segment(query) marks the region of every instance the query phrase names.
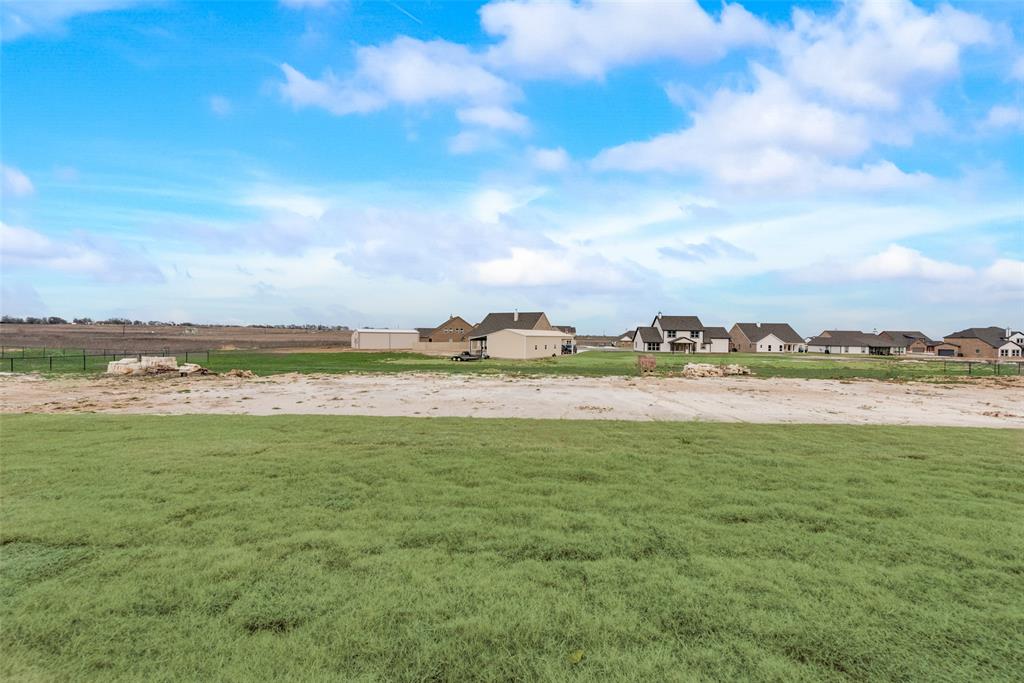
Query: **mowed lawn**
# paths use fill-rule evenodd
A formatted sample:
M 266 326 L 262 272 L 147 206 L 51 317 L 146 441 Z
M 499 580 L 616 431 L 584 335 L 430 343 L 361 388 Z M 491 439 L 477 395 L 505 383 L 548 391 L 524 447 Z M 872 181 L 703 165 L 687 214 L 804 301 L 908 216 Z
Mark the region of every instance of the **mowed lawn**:
M 249 369 L 261 375 L 291 372 L 314 373 L 376 373 L 427 372 L 529 375 L 598 376 L 625 376 L 637 374 L 637 354 L 632 352 L 594 351 L 572 355 L 525 361 L 493 359 L 470 362 L 454 362 L 447 358 L 408 353 L 377 353 L 355 352 L 325 353 L 279 353 L 231 351 L 212 353 L 208 363 L 202 355 L 197 361 L 216 371 L 224 371 L 234 368 Z M 747 366 L 757 377 L 772 377 L 852 379 L 856 378 L 910 380 L 916 379 L 939 380 L 968 376 L 968 365 L 962 362 L 934 360 L 926 361 L 876 357 L 833 357 L 802 354 L 733 354 L 656 354 L 657 374 L 679 373 L 687 363 L 740 364 Z M 974 363 L 971 368 L 972 377 L 992 377 L 996 371 L 992 365 Z M 1000 375 L 1016 375 L 1019 367 L 1007 363 L 999 368 Z
M 0 423 L 2 470 L 0 677 L 6 680 L 400 680 L 882 680 L 963 681 L 1019 680 L 1024 662 L 1024 434 L 1015 430 L 925 428 L 323 417 L 6 415 Z
M 362 352 L 343 351 L 328 352 L 212 351 L 207 359 L 207 353 L 178 354 L 178 362 L 197 362 L 219 373 L 235 368 L 252 370 L 259 375 L 290 373 L 402 373 L 413 372 L 529 376 L 628 376 L 637 374 L 637 353 L 625 351 L 595 351 L 535 360 L 514 360 L 492 359 L 470 362 L 453 362 L 449 358 L 412 353 Z M 799 354 L 730 354 L 655 354 L 658 375 L 679 374 L 687 363 L 740 364 L 749 368 L 755 377 L 780 377 L 814 379 L 859 379 L 943 381 L 972 377 L 1013 376 L 1024 370 L 1024 363 L 1004 362 L 998 366 L 988 363 L 915 359 L 888 357 Z M 83 367 L 82 356 L 70 353 L 50 359 L 32 352 L 28 358 L 0 359 L 0 369 L 49 374 L 98 374 L 104 372 L 112 356 L 88 356 Z

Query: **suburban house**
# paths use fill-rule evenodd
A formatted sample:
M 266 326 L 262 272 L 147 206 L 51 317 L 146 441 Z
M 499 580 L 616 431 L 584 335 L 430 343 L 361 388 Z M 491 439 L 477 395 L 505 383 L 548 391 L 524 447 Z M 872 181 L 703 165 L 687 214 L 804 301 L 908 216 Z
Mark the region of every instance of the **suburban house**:
M 936 354 L 936 346 L 939 342 L 933 340 L 923 333 L 919 331 L 901 331 L 883 330 L 879 336 L 886 337 L 897 346 L 902 346 L 906 348 L 907 353 L 926 354 Z
M 956 345 L 959 349 L 956 355 L 967 358 L 992 359 L 1007 358 L 1024 358 L 1024 332 L 1009 329 L 995 326 L 980 328 L 970 328 L 944 336 L 944 343 L 952 345 Z
M 428 342 L 465 342 L 474 326 L 459 316 L 452 315 L 449 319 L 436 327 L 426 330 L 425 333 L 421 331 L 420 340 Z
M 486 352 L 490 355 L 488 339 L 489 335 L 502 330 L 513 329 L 522 330 L 554 331 L 565 334 L 553 328 L 544 312 L 523 312 L 515 311 L 513 312 L 490 313 L 469 332 L 470 351 L 477 352 Z
M 550 357 L 574 352 L 575 347 L 573 334 L 557 330 L 527 329 L 506 328 L 489 333 L 486 338 L 485 352 L 492 358 L 515 359 L 529 359 Z
M 352 348 L 358 350 L 401 350 L 405 351 L 412 350 L 420 338 L 418 330 L 412 329 L 398 329 L 362 328 L 353 331 L 351 339 Z
M 736 323 L 729 332 L 731 344 L 731 350 L 744 353 L 769 352 L 798 352 L 806 350 L 806 344 L 803 338 L 795 332 L 789 324 L 783 323 Z
M 905 353 L 905 346 L 898 346 L 888 338 L 880 335 L 856 331 L 834 330 L 825 330 L 819 336 L 813 337 L 807 342 L 807 351 L 814 353 L 837 354 L 889 355 Z
M 616 347 L 623 348 L 632 348 L 635 335 L 636 335 L 636 329 L 630 330 L 620 335 L 615 344 Z
M 632 346 L 634 350 L 642 352 L 728 353 L 729 334 L 723 327 L 705 327 L 697 316 L 666 316 L 659 313 L 650 326 L 638 327 L 633 333 Z

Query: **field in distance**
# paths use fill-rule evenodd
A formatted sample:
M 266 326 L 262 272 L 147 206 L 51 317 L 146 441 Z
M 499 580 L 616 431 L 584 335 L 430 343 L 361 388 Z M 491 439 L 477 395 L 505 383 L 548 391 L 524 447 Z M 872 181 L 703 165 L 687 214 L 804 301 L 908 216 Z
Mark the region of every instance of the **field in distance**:
M 4 481 L 0 676 L 7 680 L 727 680 L 1011 680 L 1019 674 L 1024 643 L 1020 585 L 1024 556 L 1024 470 L 1019 432 L 1011 430 L 531 421 L 278 416 L 123 417 L 76 415 L 3 417 L 1 458 Z

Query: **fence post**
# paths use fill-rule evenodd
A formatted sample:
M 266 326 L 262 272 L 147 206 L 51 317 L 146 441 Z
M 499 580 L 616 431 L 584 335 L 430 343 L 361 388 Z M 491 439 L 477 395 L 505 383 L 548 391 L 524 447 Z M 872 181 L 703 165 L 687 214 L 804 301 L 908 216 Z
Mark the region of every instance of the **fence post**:
M 82 367 L 83 371 L 86 370 L 86 358 L 85 351 L 83 348 L 83 355 L 82 357 L 83 363 Z
M 968 362 L 968 374 L 970 375 L 972 374 L 972 370 L 973 364 L 972 362 Z
M 206 362 L 209 363 L 209 350 L 207 350 L 206 353 Z
M 51 355 L 49 358 L 49 370 L 52 371 L 53 360 L 53 356 Z
M 14 371 L 14 358 L 12 355 L 9 360 L 10 360 L 10 372 L 13 373 Z
M 188 363 L 189 361 L 189 353 L 186 349 L 185 356 L 185 362 Z

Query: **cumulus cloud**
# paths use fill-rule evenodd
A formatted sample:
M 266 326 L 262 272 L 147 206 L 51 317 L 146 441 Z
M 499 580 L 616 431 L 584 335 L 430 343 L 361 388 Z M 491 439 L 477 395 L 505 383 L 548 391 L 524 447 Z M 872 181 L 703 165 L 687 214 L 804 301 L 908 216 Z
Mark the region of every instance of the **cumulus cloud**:
M 565 170 L 569 166 L 571 161 L 569 156 L 565 149 L 559 147 L 555 148 L 529 148 L 528 153 L 531 164 L 536 168 L 543 171 L 556 172 Z
M 913 187 L 929 181 L 924 174 L 908 175 L 888 162 L 849 167 L 840 163 L 853 159 L 870 150 L 874 135 L 865 117 L 808 100 L 784 77 L 762 66 L 754 65 L 757 86 L 747 92 L 724 88 L 717 91 L 705 105 L 693 113 L 691 126 L 680 131 L 660 135 L 648 141 L 628 143 L 602 151 L 594 160 L 595 168 L 633 171 L 694 172 L 726 185 L 744 187 L 785 187 L 791 190 L 808 191 L 821 187 L 847 189 L 883 189 L 891 187 Z
M 894 244 L 880 253 L 870 256 L 852 265 L 845 274 L 851 279 L 870 280 L 914 279 L 935 281 L 964 280 L 971 278 L 975 272 L 969 267 L 930 258 L 916 250 Z
M 97 242 L 95 238 L 83 235 L 77 235 L 64 240 L 55 240 L 35 230 L 0 222 L 0 257 L 5 268 L 30 268 L 90 276 L 98 281 L 111 282 L 164 282 L 164 276 L 142 253 L 130 251 L 112 240 L 107 239 Z
M 2 191 L 3 195 L 18 197 L 32 194 L 35 188 L 29 177 L 16 167 L 0 164 L 0 176 L 2 176 Z
M 336 115 L 374 112 L 392 104 L 419 105 L 434 102 L 467 103 L 478 105 L 497 105 L 518 97 L 519 89 L 482 66 L 478 57 L 465 46 L 443 40 L 424 41 L 402 36 L 384 45 L 360 47 L 356 52 L 356 68 L 350 76 L 340 77 L 328 70 L 318 79 L 308 77 L 287 63 L 280 65 L 286 81 L 279 86 L 281 96 L 295 107 L 320 107 Z
M 1004 105 L 996 105 L 991 108 L 984 119 L 979 124 L 979 129 L 990 131 L 995 131 L 1004 129 L 1019 130 L 1024 130 L 1024 108 L 1016 106 Z
M 5 0 L 0 6 L 0 35 L 3 41 L 11 41 L 31 34 L 48 33 L 59 33 L 65 30 L 67 22 L 76 16 L 100 12 L 122 9 L 141 4 L 144 0 L 77 0 L 73 2 L 56 0 Z
M 600 256 L 584 255 L 563 249 L 535 249 L 520 247 L 511 247 L 508 255 L 479 262 L 472 264 L 470 279 L 476 283 L 493 287 L 544 287 L 558 285 L 586 285 L 604 290 L 625 287 L 634 284 L 625 270 Z
M 526 132 L 529 128 L 529 120 L 521 114 L 500 106 L 489 105 L 465 108 L 457 110 L 457 118 L 463 124 L 480 126 L 493 129 L 519 133 Z
M 479 11 L 484 31 L 501 40 L 488 52 L 488 60 L 495 66 L 535 76 L 568 76 L 601 80 L 609 69 L 654 59 L 671 58 L 693 63 L 703 63 L 721 58 L 730 47 L 768 42 L 769 30 L 764 23 L 736 4 L 725 4 L 718 19 L 711 16 L 694 0 L 679 2 L 544 2 L 532 0 L 506 0 L 487 4 Z
M 849 2 L 842 5 L 834 16 L 818 16 L 799 9 L 793 11 L 793 31 L 782 34 L 779 47 L 786 73 L 802 85 L 815 89 L 829 97 L 857 107 L 897 110 L 904 101 L 907 90 L 924 88 L 958 74 L 961 52 L 968 47 L 993 42 L 993 28 L 983 17 L 941 5 L 931 13 L 906 0 L 894 0 L 887 2 Z

